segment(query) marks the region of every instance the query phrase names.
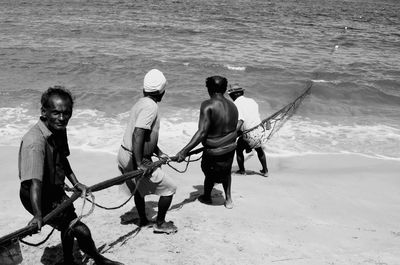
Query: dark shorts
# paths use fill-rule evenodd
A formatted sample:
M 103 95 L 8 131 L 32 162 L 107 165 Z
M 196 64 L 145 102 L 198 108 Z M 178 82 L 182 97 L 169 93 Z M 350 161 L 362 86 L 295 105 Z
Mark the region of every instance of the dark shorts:
M 53 186 L 49 187 L 42 187 L 42 216 L 44 217 L 48 214 L 64 201 L 69 199 L 64 190 L 62 186 Z M 67 228 L 71 222 L 77 217 L 73 203 L 62 212 L 54 217 L 47 223 L 58 230 L 62 230 Z M 20 198 L 23 205 L 25 209 L 33 215 L 33 212 L 30 199 L 30 181 L 25 181 L 21 183 L 20 194 Z
M 221 183 L 225 181 L 230 176 L 231 172 L 234 155 L 235 151 L 234 150 L 229 153 L 217 156 L 213 156 L 205 153 L 203 153 L 201 164 L 201 168 L 204 174 L 206 179 L 210 179 L 215 183 Z
M 244 151 L 242 150 L 246 150 L 246 153 L 250 153 L 252 150 L 252 149 L 248 143 L 244 140 L 242 136 L 238 138 L 237 143 L 237 149 L 242 152 Z

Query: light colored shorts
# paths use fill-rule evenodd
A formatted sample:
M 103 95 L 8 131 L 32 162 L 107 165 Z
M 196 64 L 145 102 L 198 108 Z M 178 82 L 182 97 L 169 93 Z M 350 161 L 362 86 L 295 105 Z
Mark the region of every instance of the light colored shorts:
M 173 180 L 159 167 L 153 171 L 150 178 L 149 176 L 139 177 L 132 179 L 133 184 L 137 185 L 137 189 L 142 196 L 153 194 L 160 196 L 169 196 L 175 194 L 177 188 Z M 131 153 L 121 148 L 120 149 L 118 155 L 118 167 L 122 174 L 135 170 L 135 168 Z M 129 184 L 128 186 L 132 192 Z
M 265 134 L 266 131 L 264 127 L 262 126 L 258 126 L 258 127 L 250 131 L 243 134 L 243 140 L 247 143 L 251 150 L 252 149 L 256 148 L 261 147 L 262 143 L 263 144 L 266 133 Z

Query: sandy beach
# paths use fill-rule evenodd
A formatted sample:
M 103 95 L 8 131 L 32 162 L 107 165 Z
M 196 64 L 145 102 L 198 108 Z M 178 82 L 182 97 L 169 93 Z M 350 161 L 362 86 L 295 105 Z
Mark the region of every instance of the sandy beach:
M 260 169 L 256 156 L 251 157 L 246 163 L 248 174 L 244 176 L 233 174 L 232 193 L 235 207 L 230 210 L 224 208 L 222 186 L 216 185 L 213 192 L 214 206 L 201 204 L 196 198 L 202 193 L 203 176 L 198 162 L 192 163 L 185 174 L 177 173 L 167 166 L 162 167 L 177 181 L 178 190 L 166 219 L 174 221 L 180 231 L 172 235 L 154 234 L 151 227 L 138 228 L 133 199 L 120 209 L 109 211 L 98 208 L 88 217 L 82 220 L 90 227 L 96 243 L 107 257 L 128 264 L 314 264 L 400 264 L 400 256 L 398 249 L 400 242 L 400 177 L 400 162 L 345 154 L 341 155 L 312 155 L 292 157 L 268 157 L 270 177 L 266 178 L 253 173 Z M 0 199 L 0 235 L 2 236 L 25 226 L 31 217 L 23 208 L 18 197 L 17 157 L 18 149 L 14 147 L 0 147 L 0 161 L 3 174 Z M 114 156 L 110 154 L 71 150 L 70 162 L 79 180 L 88 185 L 119 175 Z M 52 264 L 61 258 L 59 233 L 56 231 L 47 242 L 39 247 L 32 247 L 21 244 L 23 264 Z M 119 186 L 94 193 L 97 203 L 107 206 L 116 206 L 125 201 L 129 196 Z M 157 209 L 157 197 L 148 196 L 147 203 L 148 216 L 154 219 Z M 39 235 L 25 238 L 30 242 L 39 242 L 52 230 L 46 226 Z M 78 215 L 81 211 L 82 199 L 75 202 Z M 177 168 L 184 169 L 184 164 L 175 164 Z M 87 204 L 84 213 L 91 207 Z M 235 161 L 233 170 L 237 169 Z

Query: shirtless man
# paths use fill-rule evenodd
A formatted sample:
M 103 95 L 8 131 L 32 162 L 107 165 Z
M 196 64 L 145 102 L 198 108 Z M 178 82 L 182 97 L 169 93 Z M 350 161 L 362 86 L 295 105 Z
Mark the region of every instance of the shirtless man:
M 177 154 L 178 162 L 182 162 L 190 151 L 201 142 L 204 148 L 201 165 L 202 170 L 205 176 L 204 185 L 204 194 L 199 197 L 200 202 L 212 205 L 211 192 L 215 183 L 222 183 L 225 194 L 225 207 L 229 209 L 233 207 L 233 202 L 231 196 L 231 169 L 236 146 L 238 111 L 233 102 L 224 97 L 227 87 L 227 79 L 220 76 L 214 76 L 206 78 L 206 85 L 210 98 L 201 103 L 200 116 L 198 125 L 198 129 L 188 144 Z

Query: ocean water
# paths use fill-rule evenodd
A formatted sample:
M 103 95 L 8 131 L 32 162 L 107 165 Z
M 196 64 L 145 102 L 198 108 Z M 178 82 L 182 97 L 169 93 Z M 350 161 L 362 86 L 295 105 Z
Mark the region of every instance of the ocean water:
M 387 159 L 400 159 L 400 1 L 396 0 L 208 0 L 145 0 L 50 1 L 18 0 L 0 0 L 0 145 L 18 146 L 22 135 L 38 120 L 40 95 L 49 85 L 64 85 L 71 90 L 76 100 L 74 112 L 68 130 L 70 145 L 75 148 L 116 153 L 120 144 L 126 124 L 129 110 L 141 94 L 143 78 L 148 69 L 157 68 L 163 71 L 168 81 L 167 93 L 160 105 L 162 119 L 159 145 L 172 155 L 185 145 L 197 128 L 200 103 L 208 97 L 204 81 L 210 75 L 223 75 L 232 83 L 240 83 L 246 90 L 246 95 L 255 98 L 259 104 L 262 118 L 268 117 L 302 93 L 308 81 L 313 80 L 312 91 L 294 115 L 268 142 L 269 155 L 299 155 L 311 153 L 355 153 Z

